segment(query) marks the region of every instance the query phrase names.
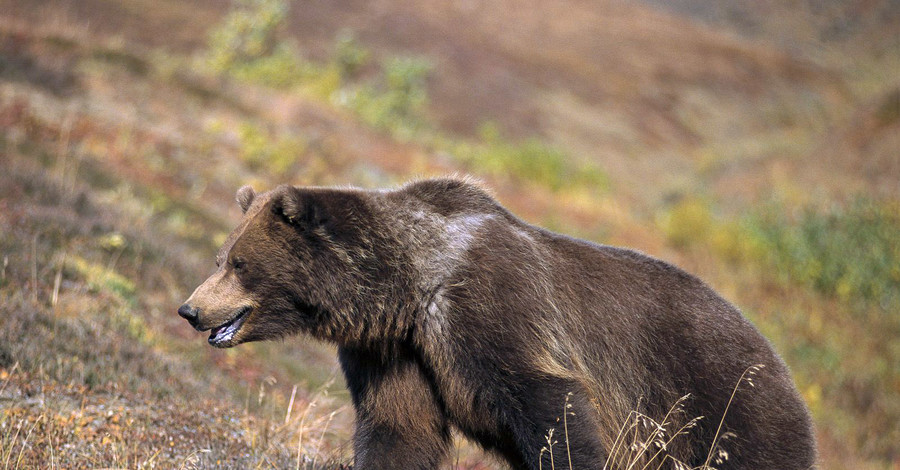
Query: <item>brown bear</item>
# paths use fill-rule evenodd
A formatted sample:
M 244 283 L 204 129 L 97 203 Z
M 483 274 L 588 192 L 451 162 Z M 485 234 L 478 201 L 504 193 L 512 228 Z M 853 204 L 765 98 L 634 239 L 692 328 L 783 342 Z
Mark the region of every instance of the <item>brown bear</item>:
M 449 178 L 414 182 L 395 190 L 279 187 L 261 195 L 244 186 L 236 195 L 245 216 L 216 256 L 217 269 L 177 311 L 199 331 L 210 330 L 209 344 L 222 348 L 300 333 L 337 344 L 340 361 L 356 412 L 355 469 L 433 469 L 445 462 L 454 429 L 507 461 L 514 469 L 564 468 L 591 469 L 623 467 L 620 453 L 642 444 L 628 440 L 632 430 L 666 421 L 644 459 L 652 464 L 644 468 L 695 468 L 709 463 L 715 449 L 716 469 L 808 469 L 814 465 L 816 453 L 810 418 L 786 367 L 767 340 L 731 305 L 698 279 L 669 264 L 634 251 L 575 239 L 527 224 L 505 209 L 481 187 L 467 180 Z M 759 373 L 750 380 L 738 380 L 750 366 Z M 626 429 L 629 417 L 640 417 Z M 679 424 L 670 416 L 684 416 Z

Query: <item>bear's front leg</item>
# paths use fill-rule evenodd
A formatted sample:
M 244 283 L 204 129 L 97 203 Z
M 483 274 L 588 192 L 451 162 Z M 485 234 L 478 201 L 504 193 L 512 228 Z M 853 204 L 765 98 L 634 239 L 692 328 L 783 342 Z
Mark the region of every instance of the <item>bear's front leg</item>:
M 437 401 L 432 388 L 412 353 L 385 354 L 341 347 L 339 357 L 356 411 L 356 430 L 354 438 L 355 470 L 394 469 L 433 469 L 438 467 L 446 455 L 450 440 L 450 432 L 447 420 Z

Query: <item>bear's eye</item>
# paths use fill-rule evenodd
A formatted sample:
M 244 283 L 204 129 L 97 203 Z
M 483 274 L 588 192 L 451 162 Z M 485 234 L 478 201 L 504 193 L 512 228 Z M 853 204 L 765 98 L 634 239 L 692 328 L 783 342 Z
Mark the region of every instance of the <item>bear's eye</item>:
M 231 263 L 234 270 L 239 270 L 243 269 L 245 265 L 245 261 L 239 258 L 234 258 Z

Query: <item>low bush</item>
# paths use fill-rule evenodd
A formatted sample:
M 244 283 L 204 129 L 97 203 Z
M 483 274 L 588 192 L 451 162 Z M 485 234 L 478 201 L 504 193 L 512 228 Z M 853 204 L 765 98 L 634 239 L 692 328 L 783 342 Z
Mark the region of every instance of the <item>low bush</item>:
M 480 139 L 473 142 L 458 141 L 451 144 L 450 152 L 478 172 L 500 179 L 512 178 L 517 180 L 537 183 L 553 190 L 575 187 L 604 190 L 609 186 L 606 174 L 597 166 L 584 162 L 579 163 L 564 151 L 535 137 L 516 142 L 505 139 L 496 125 L 492 123 L 487 123 L 481 126 L 479 134 Z
M 774 267 L 782 279 L 807 285 L 826 295 L 835 296 L 843 301 L 861 301 L 882 307 L 885 311 L 900 306 L 900 205 L 861 199 L 842 207 L 837 206 L 825 211 L 806 209 L 793 216 L 782 210 L 767 210 L 748 217 L 744 224 L 749 235 L 760 241 L 765 248 L 765 262 Z

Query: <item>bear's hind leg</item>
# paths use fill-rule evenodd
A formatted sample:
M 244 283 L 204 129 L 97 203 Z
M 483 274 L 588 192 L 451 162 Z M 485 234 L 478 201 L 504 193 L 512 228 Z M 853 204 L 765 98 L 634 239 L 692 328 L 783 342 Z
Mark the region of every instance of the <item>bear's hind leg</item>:
M 582 469 L 601 468 L 606 461 L 606 452 L 600 439 L 597 412 L 580 385 L 572 381 L 563 379 L 541 378 L 526 385 L 528 392 L 519 412 L 512 414 L 507 421 L 510 433 L 515 437 L 516 449 L 499 449 L 516 469 L 567 468 Z
M 434 396 L 432 388 L 413 357 L 399 353 L 386 360 L 377 353 L 341 348 L 339 356 L 356 411 L 356 430 L 354 438 L 355 470 L 394 469 L 424 470 L 438 468 L 447 453 L 450 441 L 450 430 L 445 417 Z

